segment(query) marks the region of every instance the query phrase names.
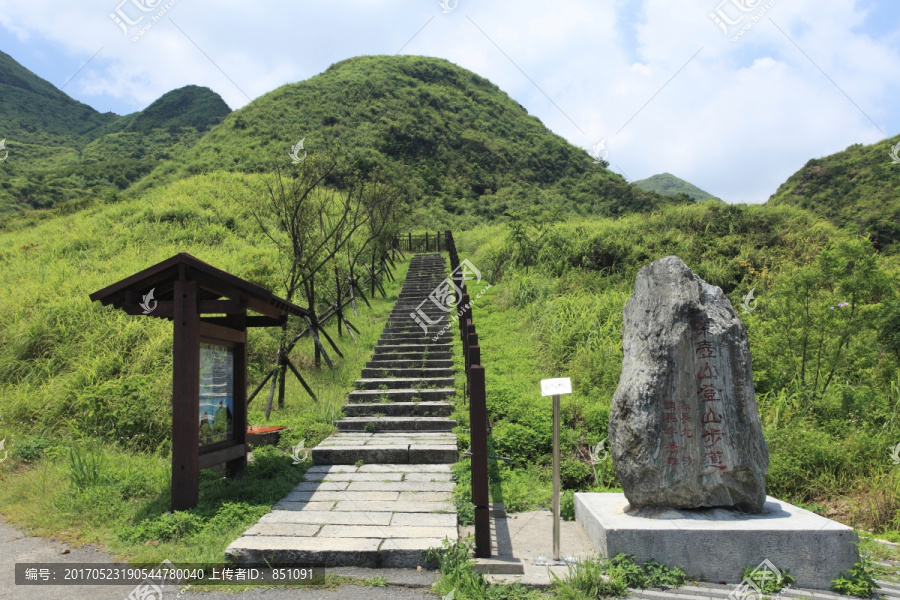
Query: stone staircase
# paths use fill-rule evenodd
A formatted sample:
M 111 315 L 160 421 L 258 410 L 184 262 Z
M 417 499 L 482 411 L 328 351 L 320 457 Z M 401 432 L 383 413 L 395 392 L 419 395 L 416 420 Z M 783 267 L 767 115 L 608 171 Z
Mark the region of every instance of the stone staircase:
M 450 418 L 455 394 L 451 330 L 438 336 L 439 326 L 431 326 L 426 334 L 410 315 L 447 276 L 445 259 L 439 254 L 413 256 L 406 279 L 373 355 L 344 406 L 344 418 L 336 422 L 337 431 L 311 450 L 314 463 L 302 482 L 226 550 L 226 558 L 236 563 L 278 563 L 308 566 L 413 567 L 425 564 L 425 549 L 441 546 L 443 538 L 458 538 L 450 465 L 459 459 L 456 437 L 451 431 L 457 423 Z M 432 320 L 446 314 L 429 302 L 424 309 Z

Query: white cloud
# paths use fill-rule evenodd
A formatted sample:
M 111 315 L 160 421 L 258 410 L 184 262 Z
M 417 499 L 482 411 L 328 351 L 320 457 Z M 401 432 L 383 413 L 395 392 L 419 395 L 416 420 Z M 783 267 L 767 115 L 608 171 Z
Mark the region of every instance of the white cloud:
M 488 4 L 459 0 L 456 10 L 443 15 L 439 2 L 321 0 L 271 6 L 228 0 L 211 6 L 191 0 L 178 0 L 138 42 L 129 41 L 109 16 L 121 0 L 110 0 L 109 5 L 73 0 L 62 5 L 50 0 L 0 0 L 0 26 L 40 53 L 46 44 L 59 45 L 83 63 L 103 46 L 103 51 L 65 90 L 84 102 L 112 96 L 139 110 L 169 90 L 189 84 L 209 86 L 235 108 L 279 86 L 315 75 L 337 60 L 364 54 L 419 54 L 444 57 L 493 81 L 554 131 L 586 149 L 606 136 L 611 162 L 635 179 L 667 170 L 729 201 L 763 201 L 807 159 L 838 151 L 855 142 L 871 143 L 884 136 L 860 110 L 893 135 L 900 131 L 900 117 L 890 111 L 900 92 L 900 52 L 897 47 L 898 30 L 889 38 L 872 36 L 861 0 L 780 0 L 736 42 L 730 42 L 709 16 L 721 0 L 653 0 L 604 2 L 589 0 L 548 3 L 535 0 L 499 0 Z M 130 0 L 122 9 L 136 15 Z

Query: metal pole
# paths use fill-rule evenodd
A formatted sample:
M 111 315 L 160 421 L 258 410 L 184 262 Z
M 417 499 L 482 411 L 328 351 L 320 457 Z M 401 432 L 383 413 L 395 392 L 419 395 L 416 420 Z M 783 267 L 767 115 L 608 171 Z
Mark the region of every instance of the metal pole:
M 552 506 L 553 512 L 553 561 L 560 561 L 560 439 L 559 432 L 560 410 L 560 399 L 559 395 L 553 395 L 553 490 L 553 502 Z

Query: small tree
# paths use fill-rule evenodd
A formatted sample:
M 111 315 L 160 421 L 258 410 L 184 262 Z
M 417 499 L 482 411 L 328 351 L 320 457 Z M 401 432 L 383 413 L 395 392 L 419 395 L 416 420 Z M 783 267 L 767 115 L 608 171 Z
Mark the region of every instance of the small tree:
M 770 319 L 769 326 L 776 345 L 777 358 L 781 363 L 782 385 L 792 380 L 806 391 L 809 400 L 822 396 L 848 362 L 848 350 L 855 340 L 867 332 L 871 333 L 877 325 L 876 313 L 880 311 L 879 302 L 892 292 L 889 276 L 878 266 L 877 256 L 867 240 L 858 239 L 842 242 L 821 252 L 808 264 L 796 267 L 778 278 L 766 301 L 760 300 L 762 317 Z
M 319 156 L 309 156 L 296 171 L 287 175 L 279 164 L 273 165 L 272 176 L 265 183 L 266 194 L 260 205 L 254 208 L 253 214 L 263 233 L 279 250 L 283 257 L 282 278 L 285 298 L 292 303 L 296 295 L 301 293 L 311 314 L 307 328 L 314 340 L 316 367 L 323 356 L 329 366 L 333 366 L 319 338 L 321 332 L 339 356 L 340 351 L 318 322 L 318 306 L 317 275 L 328 267 L 357 234 L 370 223 L 371 213 L 369 207 L 374 200 L 392 205 L 394 196 L 386 192 L 386 187 L 354 177 L 347 181 L 345 191 L 336 191 L 325 186 L 325 182 L 336 172 L 338 162 Z M 314 398 L 313 392 L 287 357 L 303 333 L 288 341 L 288 331 L 284 329 L 280 340 L 276 366 L 268 377 L 274 376 L 266 409 L 268 419 L 277 381 L 279 389 L 278 404 L 283 408 L 286 370 L 290 369 Z

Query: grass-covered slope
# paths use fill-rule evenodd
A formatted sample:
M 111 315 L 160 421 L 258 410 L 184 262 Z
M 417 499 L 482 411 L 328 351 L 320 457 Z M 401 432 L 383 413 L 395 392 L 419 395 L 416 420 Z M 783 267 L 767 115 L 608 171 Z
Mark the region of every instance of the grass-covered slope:
M 69 543 L 100 542 L 116 555 L 154 565 L 167 558 L 181 562 L 213 562 L 221 560 L 225 547 L 264 514 L 298 482 L 311 461 L 295 464 L 288 450 L 302 441 L 311 448 L 332 431 L 332 422 L 373 349 L 403 281 L 406 265 L 398 262 L 395 281 L 385 281 L 387 298 L 369 298 L 371 308 L 361 303 L 358 317 L 348 310 L 348 317 L 360 330 L 357 344 L 337 336 L 333 322 L 325 324 L 345 355 L 335 361 L 336 369 L 315 370 L 310 340 L 302 339 L 290 357 L 319 398 L 314 402 L 292 377 L 287 380 L 286 408 L 273 410 L 271 425 L 286 426 L 279 448 L 258 449 L 243 480 L 224 480 L 218 472 L 202 471 L 200 503 L 194 510 L 169 515 L 172 360 L 172 322 L 133 315 L 89 301 L 88 294 L 182 251 L 280 293 L 276 249 L 258 230 L 248 210 L 261 195 L 259 176 L 220 174 L 185 179 L 136 199 L 96 205 L 73 214 L 34 221 L 26 214 L 0 234 L 0 432 L 10 459 L 0 462 L 0 507 L 5 519 L 32 532 L 65 540 Z M 252 328 L 248 333 L 250 381 L 255 385 L 273 364 L 281 328 Z M 264 424 L 265 391 L 250 404 L 249 422 L 256 425 Z M 303 325 L 291 322 L 290 332 Z
M 491 279 L 492 287 L 472 305 L 486 378 L 491 454 L 513 459 L 496 463 L 491 496 L 513 512 L 550 505 L 552 436 L 551 409 L 540 393 L 540 379 L 571 376 L 573 393 L 563 397 L 561 426 L 563 513 L 572 517 L 572 491 L 609 491 L 619 486 L 611 460 L 602 451 L 592 465 L 591 450 L 606 439 L 610 407 L 622 369 L 622 317 L 639 269 L 657 258 L 677 254 L 701 277 L 725 291 L 748 330 L 757 403 L 770 453 L 766 493 L 895 540 L 900 540 L 900 466 L 891 462 L 891 449 L 900 439 L 900 313 L 896 303 L 897 257 L 878 255 L 867 240 L 839 229 L 794 206 L 740 206 L 715 202 L 667 208 L 649 215 L 632 215 L 617 219 L 585 219 L 556 224 L 541 235 L 493 223 L 456 235 L 459 251 Z M 740 307 L 745 294 L 755 287 L 756 297 L 749 313 Z
M 683 194 L 691 198 L 696 201 L 719 200 L 718 198 L 692 184 L 669 173 L 661 173 L 632 183 L 643 190 L 654 192 L 664 196 L 674 196 Z
M 435 227 L 450 215 L 468 214 L 470 223 L 536 207 L 543 209 L 557 206 L 574 212 L 615 214 L 648 208 L 660 201 L 659 197 L 628 186 L 622 178 L 599 166 L 583 151 L 546 129 L 542 123 L 488 80 L 442 59 L 411 56 L 364 56 L 341 61 L 315 77 L 278 88 L 233 113 L 180 160 L 162 165 L 153 175 L 139 185 L 140 189 L 189 175 L 220 170 L 260 171 L 270 169 L 273 162 L 290 165 L 289 151 L 302 139 L 307 153 L 326 152 L 349 161 L 349 168 L 365 172 L 382 167 L 430 215 Z
M 73 99 L 47 81 L 42 79 L 25 68 L 8 55 L 0 51 L 0 122 L 2 126 L 1 138 L 25 144 L 79 147 L 96 137 L 96 130 L 119 119 L 114 113 L 101 114 L 91 107 Z
M 0 165 L 0 214 L 31 208 L 44 208 L 68 201 L 79 204 L 92 197 L 112 195 L 127 188 L 165 160 L 179 157 L 207 131 L 231 112 L 219 95 L 207 88 L 188 86 L 167 93 L 142 111 L 125 116 L 99 112 L 71 98 L 48 82 L 31 73 L 8 55 L 0 52 L 0 139 L 4 139 L 9 155 Z
M 768 202 L 775 204 L 789 204 L 806 208 L 830 220 L 840 226 L 849 226 L 852 230 L 870 235 L 876 246 L 893 252 L 900 237 L 900 165 L 892 159 L 891 152 L 900 142 L 900 135 L 871 145 L 855 144 L 843 151 L 823 158 L 813 159 L 781 185 Z

